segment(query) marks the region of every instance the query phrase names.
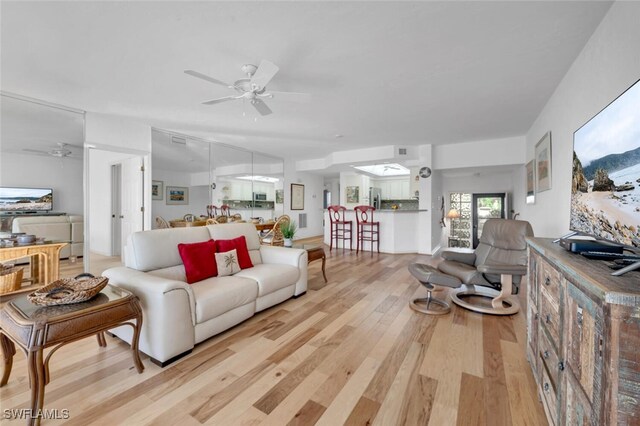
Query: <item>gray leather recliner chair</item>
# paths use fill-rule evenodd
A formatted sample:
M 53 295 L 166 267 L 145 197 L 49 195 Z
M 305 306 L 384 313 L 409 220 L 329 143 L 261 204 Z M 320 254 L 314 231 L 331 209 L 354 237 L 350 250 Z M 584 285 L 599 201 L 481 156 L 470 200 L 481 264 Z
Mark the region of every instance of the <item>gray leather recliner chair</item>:
M 409 270 L 428 290 L 428 298 L 414 300 L 411 304 L 412 308 L 425 313 L 440 314 L 449 312 L 450 308 L 446 302 L 431 297 L 431 290 L 437 285 L 458 288 L 451 295 L 452 301 L 458 305 L 477 312 L 501 315 L 509 315 L 518 312 L 519 306 L 517 299 L 513 294 L 523 277 L 527 272 L 527 250 L 526 237 L 533 237 L 532 226 L 527 221 L 499 219 L 490 219 L 485 222 L 478 247 L 471 253 L 444 251 L 442 255 L 444 259 L 436 268 L 422 264 L 410 264 Z M 491 303 L 472 303 L 472 299 L 466 300 L 471 296 L 491 297 Z

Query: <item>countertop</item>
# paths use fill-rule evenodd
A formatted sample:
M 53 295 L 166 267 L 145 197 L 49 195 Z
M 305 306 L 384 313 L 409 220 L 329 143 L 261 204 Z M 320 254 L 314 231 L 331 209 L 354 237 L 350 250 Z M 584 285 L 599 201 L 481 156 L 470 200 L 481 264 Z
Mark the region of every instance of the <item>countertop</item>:
M 388 213 L 388 212 L 393 213 L 405 213 L 422 212 L 426 212 L 429 210 L 425 209 L 376 209 L 375 212 Z M 347 209 L 346 212 L 352 212 L 355 210 L 351 209 Z M 328 212 L 326 209 L 323 211 Z

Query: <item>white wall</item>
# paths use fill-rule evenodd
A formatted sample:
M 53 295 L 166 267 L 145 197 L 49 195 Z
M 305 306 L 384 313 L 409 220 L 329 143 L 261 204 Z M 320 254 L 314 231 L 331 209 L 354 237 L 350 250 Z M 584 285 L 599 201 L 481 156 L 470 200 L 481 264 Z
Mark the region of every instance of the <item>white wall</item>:
M 285 158 L 284 163 L 284 195 L 285 199 L 284 208 L 284 214 L 288 215 L 299 224 L 299 213 L 307 213 L 307 228 L 298 230 L 296 234 L 295 239 L 305 238 L 322 235 L 323 233 L 323 210 L 322 206 L 323 184 L 323 176 L 305 172 L 296 172 L 296 162 L 289 158 Z M 301 211 L 297 210 L 293 211 L 290 209 L 291 205 L 291 183 L 299 183 L 305 185 L 305 193 L 304 210 Z
M 3 152 L 0 161 L 0 186 L 53 188 L 53 210 L 57 212 L 64 212 L 70 214 L 83 214 L 83 186 L 82 182 L 83 172 L 83 159 L 71 158 L 62 159 L 46 156 Z
M 615 2 L 569 70 L 526 135 L 526 161 L 533 158 L 535 145 L 547 131 L 552 131 L 552 189 L 536 194 L 535 205 L 525 205 L 523 197 L 516 197 L 516 211 L 522 211 L 522 218 L 530 221 L 537 236 L 557 237 L 569 231 L 570 189 L 572 162 L 573 132 L 580 127 L 637 80 L 640 76 L 640 2 Z
M 496 166 L 500 165 L 525 164 L 525 140 L 524 136 L 462 143 L 455 144 L 437 145 L 433 147 L 433 160 L 434 168 L 439 169 L 450 169 L 470 167 Z
M 188 213 L 198 215 L 207 215 L 206 208 L 209 203 L 209 187 L 205 185 L 191 186 L 192 178 L 191 174 L 180 172 L 175 172 L 154 168 L 152 179 L 163 181 L 163 200 L 152 200 L 152 214 L 154 219 L 153 226 L 155 229 L 155 217 L 160 216 L 166 220 L 179 219 Z M 189 187 L 189 204 L 185 205 L 166 205 L 166 190 L 167 186 Z

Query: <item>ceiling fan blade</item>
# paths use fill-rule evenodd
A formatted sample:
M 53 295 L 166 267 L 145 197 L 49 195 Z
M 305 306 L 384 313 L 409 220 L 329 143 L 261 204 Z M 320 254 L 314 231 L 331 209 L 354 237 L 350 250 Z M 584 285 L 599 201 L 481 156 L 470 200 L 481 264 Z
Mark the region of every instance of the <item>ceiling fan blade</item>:
M 218 80 L 214 78 L 201 73 L 194 70 L 185 70 L 184 73 L 192 76 L 198 78 L 208 81 L 212 83 L 217 84 L 228 87 L 233 88 L 233 85 L 231 85 L 222 81 Z
M 254 99 L 251 103 L 256 109 L 260 114 L 264 116 L 272 113 L 272 110 L 260 99 Z
M 311 94 L 305 93 L 291 92 L 287 92 L 273 91 L 269 90 L 266 94 L 271 95 L 274 99 L 281 100 L 291 101 L 303 103 L 309 103 L 311 100 Z
M 49 153 L 48 152 L 43 150 L 27 149 L 22 149 L 22 151 L 28 152 L 45 155 L 49 155 Z
M 254 74 L 251 78 L 251 83 L 261 88 L 265 88 L 267 85 L 279 70 L 277 66 L 271 62 L 264 60 L 262 60 L 258 68 Z
M 239 99 L 239 97 L 227 96 L 229 97 L 224 97 L 202 102 L 202 104 L 207 105 L 211 105 L 223 102 L 230 100 Z

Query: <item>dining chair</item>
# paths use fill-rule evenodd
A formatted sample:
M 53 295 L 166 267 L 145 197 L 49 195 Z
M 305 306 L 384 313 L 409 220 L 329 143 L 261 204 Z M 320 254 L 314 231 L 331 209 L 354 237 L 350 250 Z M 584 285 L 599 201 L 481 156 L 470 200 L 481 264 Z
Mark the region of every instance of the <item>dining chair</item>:
M 281 229 L 281 225 L 290 222 L 290 217 L 287 215 L 281 215 L 275 222 L 273 227 L 265 234 L 259 236 L 261 244 L 275 246 L 284 246 L 284 237 Z

